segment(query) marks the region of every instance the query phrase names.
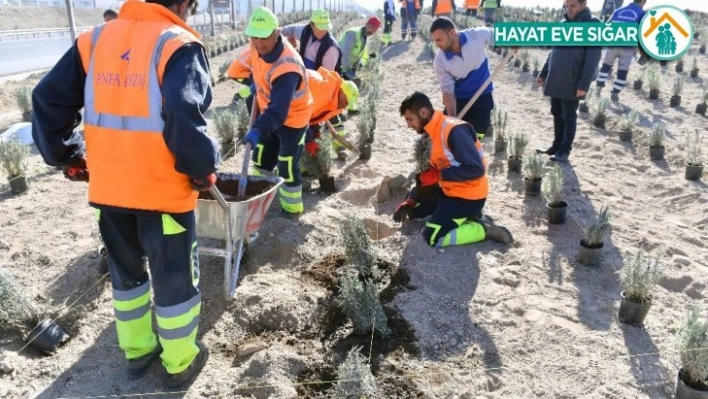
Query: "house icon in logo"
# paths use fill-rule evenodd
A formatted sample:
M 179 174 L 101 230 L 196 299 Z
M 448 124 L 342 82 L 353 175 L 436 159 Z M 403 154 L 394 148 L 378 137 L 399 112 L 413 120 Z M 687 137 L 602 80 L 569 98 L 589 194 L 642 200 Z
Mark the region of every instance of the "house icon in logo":
M 648 55 L 656 59 L 664 61 L 671 61 L 679 58 L 687 51 L 690 46 L 693 33 L 690 18 L 681 10 L 672 6 L 659 6 L 647 11 L 639 26 L 641 34 L 639 38 L 640 43 Z

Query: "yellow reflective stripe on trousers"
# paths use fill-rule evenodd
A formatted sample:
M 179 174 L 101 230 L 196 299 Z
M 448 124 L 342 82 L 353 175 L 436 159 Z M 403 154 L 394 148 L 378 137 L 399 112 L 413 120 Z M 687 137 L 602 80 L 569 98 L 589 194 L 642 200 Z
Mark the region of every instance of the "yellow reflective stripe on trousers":
M 115 320 L 119 346 L 124 352 L 127 359 L 134 359 L 145 355 L 149 353 L 155 348 L 157 341 L 156 337 L 152 329 L 152 316 L 150 300 L 150 284 L 146 281 L 144 284 L 129 290 L 124 291 L 113 289 L 114 306 Z
M 166 307 L 156 307 L 156 316 L 158 328 L 158 333 L 163 350 L 162 356 L 163 364 L 169 374 L 175 374 L 184 371 L 198 354 L 199 350 L 195 342 L 198 327 L 201 304 L 201 294 L 197 295 L 187 301 L 177 305 Z
M 256 146 L 255 150 L 257 153 L 256 158 L 253 162 L 255 166 L 261 166 L 262 162 L 262 158 L 264 147 L 264 145 L 260 143 L 259 142 Z
M 284 182 L 286 183 L 290 183 L 294 181 L 293 164 L 293 157 L 291 156 L 282 157 L 284 156 L 278 156 L 278 158 L 279 162 L 283 162 L 287 164 L 287 176 L 280 176 L 284 178 Z
M 98 25 L 92 33 L 92 48 L 84 93 L 84 124 L 118 130 L 129 131 L 152 132 L 162 134 L 164 126 L 164 121 L 161 116 L 162 106 L 162 95 L 157 74 L 157 70 L 165 43 L 179 34 L 173 31 L 168 31 L 160 35 L 153 50 L 151 65 L 148 71 L 148 95 L 149 117 L 128 117 L 104 113 L 100 113 L 95 110 L 95 85 L 93 77 L 95 71 L 94 50 L 105 25 Z
M 177 222 L 171 215 L 167 214 L 162 214 L 162 225 L 163 235 L 174 235 L 179 234 L 187 230 Z
M 281 206 L 286 212 L 293 213 L 300 213 L 304 212 L 304 205 L 302 201 L 302 185 L 292 187 L 284 185 L 281 185 L 279 189 L 280 199 Z

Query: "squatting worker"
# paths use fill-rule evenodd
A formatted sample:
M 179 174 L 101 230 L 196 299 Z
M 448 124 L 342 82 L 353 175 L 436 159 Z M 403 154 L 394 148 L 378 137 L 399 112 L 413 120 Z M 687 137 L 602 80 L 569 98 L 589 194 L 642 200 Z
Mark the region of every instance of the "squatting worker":
M 134 379 L 143 376 L 157 357 L 161 357 L 165 371 L 164 390 L 183 390 L 192 382 L 206 363 L 209 351 L 196 339 L 201 302 L 194 210 L 197 204 L 198 190 L 206 190 L 216 182 L 215 172 L 220 161 L 217 143 L 207 135 L 207 122 L 203 116 L 212 102 L 211 79 L 204 47 L 199 40 L 200 35 L 186 24 L 187 17 L 195 12 L 196 0 L 129 0 L 124 3 L 117 19 L 85 31 L 33 91 L 33 137 L 39 151 L 49 165 L 64 166 L 67 178 L 88 181 L 89 204 L 95 208 L 101 235 L 107 248 L 118 342 L 128 360 L 127 374 Z M 157 335 L 152 330 L 151 285 L 154 292 Z M 75 128 L 81 123 L 79 112 L 83 107 L 84 113 L 85 143 Z M 150 275 L 144 268 L 143 255 L 149 259 Z
M 424 198 L 416 195 L 421 187 L 415 187 L 397 208 L 393 216 L 395 222 L 402 222 L 408 217 L 416 219 L 431 216 L 423 231 L 423 235 L 427 244 L 438 248 L 454 245 L 465 245 L 489 239 L 506 244 L 514 242 L 511 234 L 505 227 L 478 221 L 489 193 L 489 188 L 485 161 L 482 146 L 470 124 L 454 117 L 446 116 L 440 111 L 434 110 L 429 98 L 423 93 L 415 92 L 401 103 L 400 114 L 404 117 L 409 128 L 413 129 L 419 134 L 427 134 L 432 142 L 428 169 L 419 174 L 418 180 L 423 187 L 434 187 L 434 195 Z
M 551 111 L 554 123 L 554 140 L 550 147 L 545 150 L 538 150 L 536 152 L 551 155 L 551 161 L 568 162 L 577 127 L 577 112 L 580 100 L 584 98 L 597 72 L 603 48 L 590 46 L 582 47 L 570 47 L 560 46 L 552 49 L 537 79 L 537 83 L 544 86 L 544 95 L 551 98 Z M 587 6 L 587 0 L 565 0 L 565 22 L 580 23 L 601 22 L 593 16 Z
M 244 138 L 244 143 L 251 143 L 253 150 L 254 175 L 270 175 L 277 166 L 279 176 L 286 180 L 279 188 L 280 203 L 285 216 L 296 216 L 304 212 L 300 161 L 304 145 L 305 135 L 313 109 L 313 100 L 309 90 L 304 63 L 300 56 L 295 50 L 282 36 L 277 17 L 268 8 L 260 7 L 252 13 L 245 34 L 250 37 L 250 57 L 239 60 L 251 69 L 256 91 L 255 96 L 260 113 L 252 128 Z
M 485 46 L 494 42 L 494 33 L 492 28 L 484 27 L 479 27 L 463 30 L 458 32 L 454 24 L 449 18 L 442 17 L 435 20 L 431 25 L 430 32 L 436 46 L 441 50 L 436 53 L 433 64 L 435 73 L 443 95 L 443 102 L 446 115 L 457 117 L 478 90 L 490 76 L 490 68 Z M 472 125 L 481 141 L 491 124 L 491 115 L 494 107 L 493 90 L 493 83 L 489 83 L 474 104 L 461 118 Z

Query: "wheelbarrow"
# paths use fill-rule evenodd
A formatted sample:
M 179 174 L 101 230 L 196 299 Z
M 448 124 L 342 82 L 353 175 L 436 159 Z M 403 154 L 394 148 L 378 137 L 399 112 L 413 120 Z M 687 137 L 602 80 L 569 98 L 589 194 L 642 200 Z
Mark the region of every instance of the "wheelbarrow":
M 258 233 L 280 185 L 284 183 L 284 178 L 275 176 L 267 177 L 248 176 L 248 185 L 252 187 L 260 185 L 271 185 L 264 191 L 242 201 L 233 201 L 235 197 L 225 196 L 218 187 L 223 187 L 240 181 L 242 175 L 236 174 L 217 173 L 217 182 L 209 191 L 214 199 L 198 199 L 196 214 L 196 229 L 197 237 L 224 241 L 225 248 L 204 247 L 199 246 L 198 253 L 213 256 L 224 257 L 224 293 L 226 300 L 234 299 L 238 280 L 240 266 L 248 246 L 258 238 Z

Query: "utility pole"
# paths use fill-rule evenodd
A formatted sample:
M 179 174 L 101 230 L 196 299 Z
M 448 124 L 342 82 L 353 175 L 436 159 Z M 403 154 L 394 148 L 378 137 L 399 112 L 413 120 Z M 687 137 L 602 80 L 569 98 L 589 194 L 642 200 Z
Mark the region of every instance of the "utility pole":
M 210 0 L 209 4 L 210 22 L 211 36 L 215 36 L 215 17 L 214 4 L 214 0 Z
M 76 28 L 74 20 L 74 14 L 72 0 L 65 0 L 68 16 L 68 20 L 70 33 L 72 41 L 72 43 L 76 41 Z

